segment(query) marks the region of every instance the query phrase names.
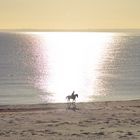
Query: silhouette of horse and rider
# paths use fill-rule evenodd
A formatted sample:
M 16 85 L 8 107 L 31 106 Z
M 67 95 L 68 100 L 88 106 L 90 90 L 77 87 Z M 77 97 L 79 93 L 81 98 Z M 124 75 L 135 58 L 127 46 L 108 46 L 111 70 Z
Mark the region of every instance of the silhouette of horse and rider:
M 76 96 L 78 99 L 78 95 L 77 93 L 76 95 L 74 90 L 71 95 L 66 96 L 67 102 L 67 108 L 70 109 L 74 109 L 75 111 L 76 107 L 76 103 L 75 105 L 76 101 Z M 72 99 L 72 103 L 71 101 Z

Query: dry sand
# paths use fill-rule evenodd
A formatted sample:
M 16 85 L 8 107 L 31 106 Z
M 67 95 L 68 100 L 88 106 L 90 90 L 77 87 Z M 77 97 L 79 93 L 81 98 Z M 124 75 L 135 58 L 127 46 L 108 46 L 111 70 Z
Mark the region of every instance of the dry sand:
M 34 105 L 0 106 L 0 140 L 133 140 L 140 140 L 140 100 L 135 101 L 122 101 L 106 102 L 84 103 L 77 103 L 77 109 L 75 110 L 70 109 L 66 109 L 66 104 L 52 104 Z

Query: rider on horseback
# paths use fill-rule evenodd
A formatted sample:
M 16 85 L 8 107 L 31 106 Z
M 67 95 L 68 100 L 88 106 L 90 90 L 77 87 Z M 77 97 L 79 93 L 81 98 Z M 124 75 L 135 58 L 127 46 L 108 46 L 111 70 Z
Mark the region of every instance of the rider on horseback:
M 67 107 L 69 110 L 72 106 L 73 109 L 76 109 L 76 103 L 75 105 L 76 101 L 76 96 L 78 99 L 78 94 L 74 94 L 75 92 L 74 90 L 71 95 L 69 95 L 66 97 L 67 101 Z M 72 98 L 72 102 L 70 101 Z

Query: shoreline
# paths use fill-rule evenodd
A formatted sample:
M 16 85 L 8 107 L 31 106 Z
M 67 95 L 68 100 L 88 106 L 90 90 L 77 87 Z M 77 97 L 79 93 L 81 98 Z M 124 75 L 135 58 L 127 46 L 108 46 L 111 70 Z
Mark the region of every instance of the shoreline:
M 39 140 L 37 139 L 44 140 L 48 139 L 51 140 L 67 140 L 65 139 L 74 140 L 78 139 L 83 140 L 87 139 L 90 140 L 113 140 L 111 139 L 118 140 L 132 140 L 130 139 L 139 140 L 140 138 L 140 100 L 132 100 L 130 101 L 112 101 L 81 103 L 76 103 L 76 109 L 70 108 L 72 109 L 67 109 L 66 103 L 52 103 L 44 104 L 22 105 L 0 105 L 0 140 L 17 140 L 15 139 L 24 140 Z
M 23 111 L 32 111 L 43 110 L 58 109 L 63 106 L 67 106 L 67 102 L 63 102 L 65 103 L 49 103 L 33 104 L 14 104 L 10 105 L 12 104 L 7 105 L 9 104 L 5 105 L 0 105 L 0 113 L 3 112 L 13 112 L 16 111 L 14 112 L 18 111 L 16 112 L 20 111 L 18 112 Z M 104 104 L 119 103 L 136 102 L 134 103 L 139 102 L 140 102 L 140 99 L 135 99 L 137 100 L 124 100 L 108 101 L 101 101 L 85 102 L 76 102 L 76 105 L 89 104 Z M 140 103 L 139 106 L 140 108 Z

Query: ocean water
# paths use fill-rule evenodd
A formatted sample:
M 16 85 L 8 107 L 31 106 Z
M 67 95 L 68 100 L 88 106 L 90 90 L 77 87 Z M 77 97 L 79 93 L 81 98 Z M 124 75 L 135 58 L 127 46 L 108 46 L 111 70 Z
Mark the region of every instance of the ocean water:
M 70 94 L 74 91 L 79 95 L 78 102 L 84 102 L 114 100 L 129 100 L 140 99 L 140 34 L 138 33 L 93 32 L 18 32 L 2 33 L 1 31 L 0 36 L 0 104 L 33 104 L 53 102 L 66 102 L 66 96 Z

